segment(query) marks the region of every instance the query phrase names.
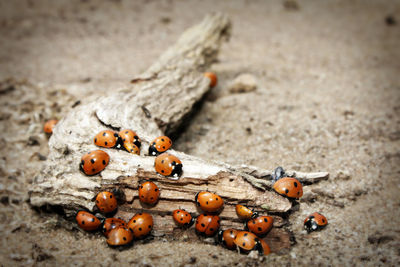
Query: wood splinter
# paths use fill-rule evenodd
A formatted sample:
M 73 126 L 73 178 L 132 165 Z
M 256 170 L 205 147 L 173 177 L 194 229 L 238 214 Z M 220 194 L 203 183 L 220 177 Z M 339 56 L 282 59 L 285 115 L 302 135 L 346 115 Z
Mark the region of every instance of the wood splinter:
M 206 17 L 203 21 L 188 30 L 144 73 L 135 78 L 123 88 L 116 90 L 110 95 L 89 103 L 80 105 L 70 111 L 57 125 L 49 142 L 50 153 L 43 169 L 35 178 L 30 190 L 30 203 L 34 206 L 52 205 L 62 207 L 68 216 L 83 208 L 93 211 L 95 195 L 102 190 L 119 190 L 125 197 L 125 202 L 121 204 L 116 215 L 128 220 L 135 213 L 142 210 L 153 214 L 155 223 L 153 234 L 157 236 L 164 235 L 173 237 L 181 231 L 174 225 L 171 215 L 174 209 L 183 208 L 195 215 L 200 212 L 194 204 L 194 195 L 202 189 L 217 192 L 225 201 L 224 208 L 220 215 L 222 228 L 232 227 L 241 229 L 243 225 L 237 218 L 234 208 L 237 203 L 243 203 L 262 213 L 271 213 L 275 218 L 275 227 L 282 227 L 286 222 L 278 215 L 291 210 L 292 202 L 270 190 L 272 185 L 271 176 L 272 172 L 248 166 L 235 167 L 223 163 L 211 162 L 172 150 L 171 153 L 179 157 L 183 163 L 183 176 L 178 180 L 172 180 L 161 176 L 154 171 L 154 157 L 146 155 L 149 142 L 159 135 L 169 135 L 177 131 L 194 106 L 210 88 L 208 79 L 202 75 L 216 59 L 221 44 L 229 38 L 230 22 L 226 15 L 215 14 Z M 97 148 L 92 142 L 94 134 L 106 129 L 132 129 L 137 132 L 142 140 L 142 148 L 141 155 L 133 155 L 121 150 L 111 149 L 102 149 L 110 155 L 110 162 L 106 169 L 98 175 L 88 177 L 79 171 L 78 165 L 83 154 Z M 138 182 L 145 179 L 153 180 L 161 190 L 160 201 L 153 207 L 144 207 L 138 200 L 137 190 Z M 266 238 L 273 251 L 290 246 L 290 233 L 282 228 L 275 228 Z M 328 177 L 328 173 L 304 173 L 287 171 L 288 175 L 295 176 L 303 182 L 315 182 Z M 188 235 L 194 234 L 193 229 L 188 229 Z

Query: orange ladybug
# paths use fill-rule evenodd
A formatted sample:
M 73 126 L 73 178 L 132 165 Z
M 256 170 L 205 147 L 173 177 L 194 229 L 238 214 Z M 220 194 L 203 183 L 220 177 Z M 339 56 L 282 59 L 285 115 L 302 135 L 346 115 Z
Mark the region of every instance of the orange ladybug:
M 194 223 L 194 219 L 192 218 L 191 214 L 186 211 L 182 209 L 178 209 L 173 211 L 173 218 L 176 224 L 181 227 L 189 227 Z
M 266 255 L 270 254 L 271 251 L 269 246 L 263 239 L 259 239 L 259 241 L 261 244 L 263 250 L 263 254 Z M 260 254 L 262 254 L 261 251 Z
M 253 211 L 245 206 L 238 204 L 237 204 L 235 208 L 237 216 L 242 220 L 250 220 L 248 219 L 254 218 L 258 216 L 258 213 Z
M 219 196 L 216 194 L 206 191 L 201 191 L 196 194 L 195 199 L 196 204 L 204 211 L 207 212 L 215 212 L 219 211 L 222 207 L 224 203 L 223 199 Z
M 101 147 L 110 148 L 116 147 L 119 143 L 119 137 L 117 133 L 113 131 L 109 130 L 104 130 L 100 132 L 94 137 L 94 144 Z
M 149 155 L 150 155 L 154 156 L 164 152 L 167 150 L 172 146 L 172 142 L 170 138 L 166 136 L 160 136 L 156 138 L 150 143 L 149 150 Z
M 108 245 L 113 246 L 120 246 L 127 245 L 132 242 L 133 238 L 133 234 L 131 230 L 129 228 L 122 226 L 121 226 L 111 230 L 109 233 L 106 241 Z
M 139 200 L 144 203 L 149 204 L 154 204 L 158 201 L 160 193 L 160 192 L 156 184 L 150 181 L 146 181 L 140 185 L 138 190 L 139 194 Z
M 101 224 L 101 222 L 97 217 L 90 213 L 86 211 L 79 211 L 76 216 L 76 219 L 78 226 L 84 230 L 89 231 L 93 231 L 97 229 L 98 229 Z
M 151 215 L 147 213 L 139 213 L 135 215 L 134 215 L 128 223 L 128 227 L 132 230 L 134 239 L 135 238 L 142 238 L 149 234 L 151 231 L 153 227 L 153 219 Z
M 210 79 L 210 86 L 211 88 L 217 85 L 217 81 L 218 81 L 216 74 L 212 72 L 205 72 L 203 75 L 208 78 Z
M 160 174 L 166 176 L 180 176 L 182 172 L 182 163 L 176 156 L 166 153 L 162 153 L 155 158 L 155 170 Z
M 52 120 L 45 121 L 47 122 L 45 123 L 43 128 L 44 132 L 48 134 L 52 134 L 54 126 L 58 123 L 58 120 L 54 119 L 50 119 Z
M 262 246 L 259 240 L 260 240 L 256 235 L 250 232 L 246 231 L 240 231 L 234 240 L 234 243 L 240 248 L 242 252 L 249 252 L 253 250 L 257 250 L 260 254 L 264 253 Z
M 273 218 L 269 216 L 259 216 L 259 217 L 249 220 L 246 225 L 250 232 L 251 232 L 259 236 L 263 235 L 270 231 L 273 225 Z
M 98 195 L 96 197 L 96 205 L 99 210 L 104 213 L 110 213 L 114 211 L 117 207 L 117 201 L 113 193 L 105 191 L 98 193 Z
M 107 238 L 110 232 L 110 231 L 121 226 L 126 227 L 127 227 L 127 223 L 123 220 L 118 218 L 107 218 L 104 222 L 103 224 L 102 231 Z
M 105 168 L 108 164 L 110 159 L 109 155 L 105 152 L 101 150 L 94 150 L 94 151 L 87 152 L 89 153 L 83 155 L 81 159 L 80 168 L 86 175 L 94 175 L 100 172 L 105 169 Z
M 235 229 L 228 229 L 226 230 L 220 230 L 218 233 L 218 240 L 221 244 L 222 242 L 226 248 L 231 249 L 235 249 L 236 247 L 236 243 L 235 245 L 234 241 L 239 231 Z
M 135 132 L 129 129 L 124 129 L 119 132 L 120 139 L 125 150 L 133 154 L 141 155 L 140 154 L 141 140 Z
M 304 226 L 305 230 L 309 233 L 313 231 L 319 230 L 323 228 L 327 225 L 328 222 L 325 216 L 317 212 L 314 212 L 306 218 L 304 222 Z
M 296 178 L 286 177 L 280 179 L 274 183 L 273 187 L 276 192 L 282 195 L 286 196 L 290 198 L 300 198 L 303 194 L 302 184 Z
M 219 216 L 215 215 L 200 214 L 197 218 L 195 227 L 197 232 L 203 234 L 207 236 L 212 236 L 216 234 L 220 226 L 220 220 Z

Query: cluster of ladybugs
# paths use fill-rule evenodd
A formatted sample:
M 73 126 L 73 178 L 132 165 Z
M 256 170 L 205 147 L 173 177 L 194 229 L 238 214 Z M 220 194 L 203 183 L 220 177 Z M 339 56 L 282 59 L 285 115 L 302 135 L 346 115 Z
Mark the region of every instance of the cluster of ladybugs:
M 157 156 L 155 159 L 155 170 L 159 173 L 165 176 L 180 176 L 182 172 L 182 162 L 175 156 L 164 151 L 168 150 L 172 145 L 172 142 L 170 138 L 166 136 L 159 136 L 151 142 L 147 153 L 151 156 Z M 124 129 L 118 132 L 110 130 L 104 130 L 98 133 L 94 138 L 94 144 L 100 147 L 110 148 L 123 149 L 130 153 L 139 155 L 140 153 L 141 141 L 137 134 L 132 130 L 128 129 Z M 94 175 L 105 169 L 109 162 L 110 158 L 107 152 L 100 150 L 93 150 L 83 155 L 80 164 L 80 169 L 87 175 Z

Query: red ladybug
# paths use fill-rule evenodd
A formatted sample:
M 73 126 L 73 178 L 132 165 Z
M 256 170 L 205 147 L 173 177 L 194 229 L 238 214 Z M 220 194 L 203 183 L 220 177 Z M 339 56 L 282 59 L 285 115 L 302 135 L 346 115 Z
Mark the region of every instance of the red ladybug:
M 131 230 L 129 228 L 122 226 L 121 226 L 111 230 L 108 235 L 107 240 L 106 240 L 108 245 L 113 246 L 120 246 L 127 245 L 132 242 L 133 238 L 133 234 Z
M 202 214 L 197 217 L 197 218 L 195 227 L 197 232 L 203 234 L 207 236 L 212 236 L 216 234 L 220 226 L 220 220 L 219 216 L 215 215 L 210 215 Z
M 235 249 L 236 247 L 236 243 L 235 245 L 234 241 L 236 237 L 239 232 L 239 230 L 233 229 L 228 229 L 226 230 L 220 230 L 218 233 L 218 240 L 221 244 L 222 242 L 226 248 L 231 249 Z
M 317 212 L 314 212 L 305 219 L 304 223 L 304 227 L 307 231 L 308 233 L 314 231 L 319 230 L 323 228 L 327 225 L 328 222 L 325 216 Z
M 258 213 L 253 211 L 245 206 L 238 204 L 237 204 L 235 208 L 237 216 L 242 220 L 250 220 L 248 219 L 254 218 L 258 216 Z
M 125 150 L 132 154 L 140 155 L 140 148 L 138 147 L 133 143 L 132 143 L 127 142 L 123 143 L 123 148 L 124 146 Z
M 217 81 L 218 81 L 216 74 L 212 72 L 206 72 L 205 71 L 204 76 L 210 79 L 210 87 L 213 87 L 217 85 Z
M 173 211 L 173 218 L 176 224 L 181 227 L 189 227 L 194 223 L 194 219 L 192 218 L 191 214 L 186 211 L 182 209 L 178 209 Z
M 119 137 L 117 133 L 113 131 L 109 130 L 104 130 L 100 132 L 94 137 L 94 141 L 95 145 L 102 147 L 108 148 L 112 148 L 117 146 L 118 145 Z
M 303 194 L 302 184 L 296 179 L 294 178 L 289 177 L 285 177 L 280 179 L 274 183 L 273 187 L 276 192 L 282 195 L 286 196 L 290 198 L 300 198 Z
M 250 231 L 255 234 L 259 236 L 263 235 L 270 231 L 273 225 L 273 218 L 269 216 L 259 216 L 259 217 L 249 220 L 246 225 L 249 230 Z
M 156 184 L 150 181 L 146 181 L 140 185 L 138 190 L 139 196 L 139 200 L 144 203 L 149 204 L 154 204 L 158 201 L 160 193 L 160 192 Z
M 104 222 L 103 224 L 102 231 L 107 238 L 110 232 L 110 231 L 121 226 L 126 227 L 127 227 L 127 223 L 123 220 L 118 218 L 107 218 Z
M 259 241 L 261 244 L 263 250 L 263 254 L 266 255 L 270 254 L 271 251 L 269 246 L 263 239 L 259 239 Z M 262 254 L 261 251 L 260 254 Z
M 224 203 L 223 199 L 219 196 L 216 194 L 206 191 L 201 191 L 196 194 L 195 199 L 196 204 L 204 211 L 207 212 L 215 212 L 219 211 L 222 207 Z
M 44 132 L 48 134 L 52 134 L 54 126 L 58 123 L 58 120 L 54 119 L 46 121 L 46 123 L 45 123 L 43 128 Z
M 153 219 L 151 215 L 147 213 L 139 213 L 135 215 L 134 215 L 128 223 L 128 227 L 132 230 L 134 238 L 142 238 L 149 234 L 151 231 L 153 227 Z
M 86 211 L 79 211 L 76 216 L 76 219 L 78 226 L 84 230 L 89 231 L 93 231 L 97 229 L 98 229 L 101 224 L 101 222 L 97 217 L 90 213 Z
M 96 197 L 96 205 L 101 212 L 106 213 L 110 213 L 114 211 L 117 207 L 117 201 L 113 193 L 105 191 L 98 193 L 98 195 Z
M 172 146 L 172 142 L 170 138 L 166 136 L 160 136 L 156 138 L 150 143 L 149 150 L 149 155 L 150 155 L 154 156 L 164 152 L 167 150 Z
M 119 135 L 121 139 L 122 143 L 132 143 L 136 145 L 139 149 L 141 146 L 141 141 L 138 135 L 133 130 L 127 129 L 122 129 L 124 130 L 120 130 Z
M 87 152 L 89 153 L 83 155 L 81 159 L 80 168 L 86 175 L 94 175 L 100 172 L 105 169 L 105 168 L 108 164 L 110 159 L 109 155 L 105 152 L 101 150 L 94 150 L 94 151 Z
M 240 231 L 234 240 L 234 243 L 240 248 L 242 252 L 249 252 L 253 250 L 257 250 L 260 254 L 264 253 L 260 240 L 256 235 L 250 232 L 246 231 Z
M 180 176 L 182 172 L 182 162 L 175 156 L 167 153 L 163 153 L 161 154 L 155 158 L 155 169 L 158 173 L 163 175 L 166 176 Z

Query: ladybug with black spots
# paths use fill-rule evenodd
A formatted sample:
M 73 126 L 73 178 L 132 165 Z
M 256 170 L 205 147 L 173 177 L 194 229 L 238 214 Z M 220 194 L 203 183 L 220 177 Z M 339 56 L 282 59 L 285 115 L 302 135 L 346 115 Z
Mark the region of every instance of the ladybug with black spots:
M 174 210 L 172 215 L 173 217 L 173 219 L 178 226 L 188 228 L 194 223 L 194 219 L 189 212 L 186 211 L 182 209 L 178 209 Z
M 95 202 L 97 207 L 101 212 L 108 214 L 116 210 L 117 208 L 117 201 L 114 194 L 110 192 L 104 191 L 97 194 Z
M 129 222 L 128 223 L 128 229 L 129 227 L 132 231 L 133 235 L 134 238 L 138 239 L 142 238 L 146 236 L 150 233 L 153 228 L 153 218 L 150 214 L 146 213 L 142 212 L 144 213 L 139 213 L 133 216 Z
M 112 230 L 121 226 L 126 227 L 127 227 L 127 223 L 123 220 L 119 218 L 106 218 L 103 224 L 102 231 L 105 236 L 108 237 L 108 236 L 111 231 Z
M 117 246 L 124 246 L 128 245 L 132 242 L 133 238 L 133 234 L 131 230 L 125 226 L 121 226 L 111 230 L 109 233 L 106 241 L 108 245 L 112 247 Z
M 182 170 L 183 166 L 181 161 L 175 156 L 171 154 L 167 153 L 162 153 L 155 158 L 155 168 L 156 172 L 164 176 L 167 176 L 178 177 L 182 174 Z
M 124 129 L 119 132 L 119 134 L 122 145 L 126 151 L 128 151 L 130 153 L 140 155 L 141 140 L 140 139 L 138 135 L 132 130 L 128 129 Z
M 260 239 L 254 234 L 250 232 L 246 231 L 239 231 L 241 232 L 237 233 L 236 237 L 234 240 L 235 245 L 240 248 L 240 251 L 246 253 L 251 252 L 249 251 L 255 250 L 259 252 L 260 255 L 264 254 L 264 250 L 261 243 L 260 244 Z
M 220 226 L 220 217 L 217 215 L 202 214 L 197 217 L 197 218 L 195 227 L 197 232 L 201 234 L 203 234 L 208 237 L 213 236 L 217 233 Z
M 220 230 L 218 233 L 218 242 L 221 243 L 227 248 L 232 250 L 236 248 L 236 243 L 235 245 L 234 241 L 236 237 L 239 232 L 239 230 L 233 229 L 228 229 L 226 230 Z
M 235 210 L 238 217 L 242 220 L 246 220 L 246 221 L 251 219 L 252 218 L 256 218 L 258 215 L 258 213 L 254 211 L 243 205 L 238 204 L 235 206 Z
M 101 147 L 110 148 L 118 147 L 119 145 L 119 137 L 118 133 L 115 132 L 110 130 L 104 130 L 100 132 L 94 137 L 94 144 Z
M 151 205 L 155 204 L 158 200 L 159 199 L 160 191 L 156 184 L 150 181 L 146 181 L 141 184 L 138 189 L 139 199 L 142 203 L 150 204 Z
M 44 125 L 43 129 L 46 134 L 51 135 L 53 133 L 53 129 L 58 122 L 58 120 L 54 119 L 53 119 L 46 121 L 46 123 Z
M 224 202 L 222 198 L 218 195 L 207 191 L 201 191 L 196 194 L 195 199 L 196 204 L 200 207 L 203 211 L 212 213 L 217 212 L 223 207 Z
M 323 228 L 328 224 L 328 221 L 325 216 L 317 212 L 315 212 L 310 215 L 304 220 L 304 226 L 305 230 L 309 233 L 313 231 L 321 230 Z
M 298 179 L 290 177 L 285 177 L 276 181 L 273 186 L 273 189 L 278 193 L 289 198 L 292 198 L 297 199 L 301 197 L 302 197 L 303 193 L 302 185 Z
M 273 226 L 273 222 L 274 222 L 273 218 L 269 216 L 259 216 L 259 217 L 249 220 L 246 224 L 247 229 L 258 236 L 260 236 L 264 235 L 270 231 Z
M 80 164 L 80 168 L 85 174 L 90 176 L 93 175 L 97 174 L 104 170 L 105 168 L 108 164 L 110 160 L 110 159 L 109 155 L 105 152 L 101 150 L 95 150 L 87 153 L 82 156 Z
M 159 154 L 164 152 L 169 149 L 172 145 L 172 142 L 170 138 L 166 136 L 160 136 L 156 138 L 150 143 L 149 150 L 149 155 L 154 156 L 159 155 Z
M 76 218 L 75 218 L 77 223 L 80 228 L 86 231 L 93 231 L 97 230 L 100 226 L 102 222 L 94 215 L 89 212 L 85 211 L 79 211 L 76 216 Z

